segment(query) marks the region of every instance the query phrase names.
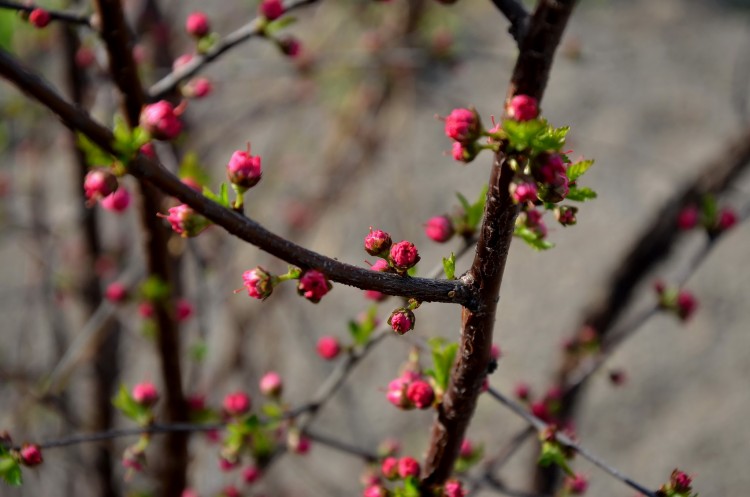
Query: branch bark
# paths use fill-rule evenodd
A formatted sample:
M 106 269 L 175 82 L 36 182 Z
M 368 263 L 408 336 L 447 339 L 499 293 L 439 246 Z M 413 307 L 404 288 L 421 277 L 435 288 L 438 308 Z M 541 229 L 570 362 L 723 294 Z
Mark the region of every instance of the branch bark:
M 464 308 L 462 312 L 462 327 L 460 348 L 448 388 L 433 425 L 430 444 L 425 466 L 425 477 L 422 483 L 424 495 L 428 495 L 430 487 L 442 484 L 450 476 L 485 377 L 489 360 L 497 303 L 518 210 L 509 193 L 513 173 L 501 152 L 495 156 L 491 172 L 483 222 L 473 265 L 462 280 L 479 294 L 479 304 L 476 310 Z M 530 22 L 529 29 L 520 46 L 521 50 L 515 67 L 508 92 L 508 98 L 518 94 L 525 94 L 541 100 L 545 89 L 556 48 L 575 4 L 574 0 L 540 0 Z
M 516 0 L 492 0 L 493 4 L 500 10 L 510 23 L 509 32 L 519 45 L 524 37 L 529 21 L 530 16 L 526 9 L 520 1 Z

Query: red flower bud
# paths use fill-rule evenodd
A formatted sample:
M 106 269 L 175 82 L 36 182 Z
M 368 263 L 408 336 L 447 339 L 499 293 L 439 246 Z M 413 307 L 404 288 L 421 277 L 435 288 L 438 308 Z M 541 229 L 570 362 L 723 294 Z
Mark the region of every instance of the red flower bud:
M 229 181 L 233 184 L 246 189 L 255 186 L 260 180 L 262 175 L 261 160 L 261 156 L 254 156 L 250 155 L 249 146 L 247 151 L 238 150 L 233 153 L 227 166 L 227 173 Z
M 402 335 L 414 328 L 415 322 L 415 315 L 411 310 L 404 308 L 395 309 L 387 321 L 394 331 L 400 335 Z
M 140 126 L 151 134 L 154 139 L 161 140 L 171 140 L 177 137 L 182 130 L 182 124 L 174 107 L 170 103 L 165 100 L 147 105 L 142 110 L 140 118 Z
M 693 228 L 698 224 L 699 216 L 699 211 L 697 207 L 693 205 L 688 205 L 683 208 L 678 215 L 677 221 L 677 225 L 679 229 L 685 231 L 689 230 Z
M 443 493 L 444 497 L 466 497 L 466 492 L 463 488 L 461 482 L 456 480 L 448 480 L 445 484 L 443 489 Z
M 259 385 L 261 393 L 270 397 L 276 397 L 280 396 L 283 388 L 283 384 L 281 376 L 277 373 L 272 371 L 265 374 L 261 379 Z
M 283 15 L 285 11 L 284 6 L 281 0 L 262 0 L 262 1 L 259 7 L 260 14 L 268 20 L 271 21 L 277 19 Z
M 576 495 L 581 495 L 585 493 L 588 487 L 588 478 L 579 472 L 574 475 L 565 477 L 564 486 L 571 494 Z
M 386 457 L 381 464 L 381 471 L 384 478 L 391 480 L 398 478 L 398 460 L 394 457 Z
M 159 216 L 167 219 L 171 225 L 172 229 L 178 234 L 183 237 L 192 237 L 196 236 L 205 230 L 211 224 L 208 220 L 194 211 L 187 204 L 182 204 L 168 209 L 168 215 L 159 214 Z
M 426 409 L 432 406 L 435 399 L 435 394 L 431 385 L 427 382 L 423 380 L 416 380 L 411 382 L 407 388 L 406 395 L 410 402 L 419 409 Z
M 114 282 L 109 285 L 105 291 L 105 298 L 113 303 L 119 303 L 123 301 L 127 298 L 127 288 L 122 283 Z
M 318 303 L 324 295 L 326 295 L 332 288 L 332 286 L 325 275 L 319 271 L 311 269 L 303 272 L 303 273 L 299 280 L 297 288 L 299 294 L 311 302 Z
M 45 27 L 49 24 L 51 20 L 51 16 L 49 12 L 41 8 L 34 8 L 30 13 L 28 18 L 30 23 L 35 27 L 40 29 Z
M 135 385 L 133 388 L 131 394 L 134 401 L 143 406 L 149 407 L 154 405 L 159 400 L 159 393 L 155 386 L 149 382 L 144 382 Z
M 439 243 L 447 242 L 453 235 L 455 231 L 450 217 L 444 216 L 435 216 L 428 220 L 424 227 L 425 233 L 430 239 Z
M 481 120 L 475 109 L 457 108 L 452 111 L 445 119 L 445 134 L 450 138 L 456 141 L 464 144 L 474 142 L 481 136 L 482 130 Z
M 223 403 L 223 408 L 229 415 L 236 416 L 247 413 L 251 407 L 251 399 L 245 392 L 235 392 L 225 396 Z
M 248 295 L 253 298 L 264 300 L 272 294 L 273 288 L 272 277 L 269 273 L 259 266 L 251 270 L 245 271 L 242 276 L 244 285 L 248 291 Z
M 418 478 L 420 474 L 421 469 L 419 463 L 415 459 L 411 457 L 405 456 L 400 459 L 398 463 L 398 470 L 399 474 L 402 478 L 406 478 L 412 476 Z
M 391 236 L 388 233 L 381 230 L 374 230 L 370 227 L 370 231 L 364 240 L 364 247 L 368 254 L 375 256 L 386 253 L 390 248 L 392 244 Z M 379 263 L 382 264 L 379 260 L 373 267 Z M 374 269 L 378 271 L 383 269 Z
M 21 464 L 31 467 L 39 465 L 43 462 L 42 452 L 39 446 L 34 444 L 24 444 L 20 451 Z
M 186 30 L 188 34 L 196 38 L 201 38 L 208 34 L 210 30 L 210 24 L 206 14 L 199 11 L 191 13 L 187 18 L 186 23 Z
M 84 180 L 83 186 L 85 195 L 88 200 L 93 201 L 106 197 L 116 191 L 118 187 L 118 182 L 116 177 L 108 170 L 101 168 L 97 168 L 88 172 Z
M 337 357 L 341 351 L 341 347 L 337 338 L 330 336 L 324 336 L 319 339 L 317 343 L 317 352 L 322 358 L 327 360 L 331 360 Z
M 397 270 L 401 271 L 405 271 L 414 266 L 419 262 L 420 258 L 416 246 L 411 242 L 404 240 L 391 246 L 390 251 L 390 261 Z
M 121 186 L 114 192 L 102 198 L 101 203 L 102 207 L 107 210 L 118 213 L 124 212 L 130 204 L 131 196 L 127 189 Z
M 537 99 L 526 95 L 517 95 L 512 98 L 508 104 L 507 112 L 509 117 L 517 121 L 526 121 L 534 119 L 538 116 L 539 112 Z

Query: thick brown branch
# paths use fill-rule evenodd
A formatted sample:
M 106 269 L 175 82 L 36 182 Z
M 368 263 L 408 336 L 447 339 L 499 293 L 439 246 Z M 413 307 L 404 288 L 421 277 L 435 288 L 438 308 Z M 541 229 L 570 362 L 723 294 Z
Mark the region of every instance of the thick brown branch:
M 472 309 L 477 305 L 475 290 L 459 281 L 418 278 L 403 278 L 396 275 L 377 272 L 354 266 L 329 258 L 288 241 L 269 231 L 253 220 L 224 207 L 197 193 L 159 165 L 141 156 L 131 163 L 129 171 L 135 176 L 155 186 L 164 192 L 179 199 L 230 233 L 291 264 L 321 270 L 333 281 L 363 289 L 372 289 L 394 296 L 413 297 L 425 302 L 437 302 L 456 303 Z M 87 114 L 67 103 L 41 78 L 25 69 L 8 53 L 0 50 L 0 74 L 8 79 L 23 91 L 55 113 L 67 127 L 80 131 L 105 151 L 113 153 L 113 136 L 111 131 L 92 120 Z
M 514 174 L 499 152 L 495 158 L 490 178 L 485 212 L 473 266 L 463 280 L 479 293 L 479 304 L 476 310 L 464 309 L 460 348 L 449 386 L 434 422 L 429 450 L 426 461 L 423 485 L 426 495 L 430 486 L 442 484 L 450 475 L 468 424 L 473 414 L 489 361 L 495 315 L 503 273 L 513 233 L 517 209 L 509 194 L 509 186 Z M 525 94 L 541 100 L 546 85 L 556 48 L 575 4 L 574 0 L 541 0 L 531 20 L 528 31 L 521 44 L 521 51 L 512 77 L 508 95 Z
M 510 23 L 509 32 L 519 44 L 524 37 L 529 21 L 529 14 L 521 2 L 517 0 L 492 0 L 493 4 L 500 10 Z

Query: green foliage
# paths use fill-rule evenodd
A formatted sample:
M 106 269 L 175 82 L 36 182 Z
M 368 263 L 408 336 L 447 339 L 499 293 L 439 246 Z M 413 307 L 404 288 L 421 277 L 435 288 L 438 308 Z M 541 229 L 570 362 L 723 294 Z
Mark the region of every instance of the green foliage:
M 264 29 L 264 31 L 267 36 L 271 36 L 285 28 L 295 23 L 298 20 L 292 16 L 284 16 L 274 20 L 267 23 Z
M 139 152 L 140 148 L 150 140 L 150 134 L 140 127 L 136 127 L 131 130 L 128 125 L 120 115 L 116 116 L 113 130 L 114 140 L 113 147 L 117 153 L 120 161 L 124 163 L 129 163 Z
M 561 150 L 565 143 L 566 136 L 570 128 L 566 126 L 559 128 L 555 128 L 548 126 L 545 131 L 535 136 L 531 140 L 531 148 L 533 153 L 548 152 L 553 151 L 557 152 Z
M 7 51 L 11 51 L 13 42 L 14 24 L 17 18 L 17 14 L 11 9 L 0 9 L 0 48 Z
M 530 150 L 532 156 L 544 152 L 558 152 L 564 146 L 569 127 L 554 128 L 544 119 L 540 118 L 521 122 L 509 119 L 502 122 L 502 129 L 506 136 L 511 150 L 520 151 Z
M 208 198 L 221 205 L 227 208 L 231 208 L 231 203 L 229 199 L 228 188 L 226 184 L 222 183 L 218 194 L 213 193 L 212 190 L 205 186 L 203 188 L 203 195 Z
M 210 178 L 206 170 L 201 165 L 195 152 L 189 152 L 184 155 L 178 171 L 178 176 L 181 178 L 190 178 L 192 179 L 202 186 L 207 185 L 209 182 Z
M 445 274 L 447 279 L 451 280 L 455 279 L 455 268 L 456 256 L 452 251 L 451 254 L 448 258 L 442 258 L 443 268 Z
M 464 217 L 463 221 L 465 225 L 460 231 L 466 230 L 464 231 L 474 232 L 476 231 L 482 219 L 488 188 L 489 187 L 485 184 L 478 197 L 474 203 L 470 203 L 462 194 L 457 192 L 456 195 L 464 211 Z
M 133 420 L 140 425 L 146 425 L 151 421 L 152 417 L 150 408 L 142 405 L 135 401 L 128 390 L 124 385 L 122 385 L 112 401 L 113 405 L 123 413 L 127 417 Z
M 202 37 L 198 40 L 197 47 L 197 52 L 200 54 L 204 54 L 211 50 L 220 40 L 220 35 L 217 33 L 211 33 Z
M 373 331 L 375 330 L 376 326 L 377 306 L 373 305 L 368 310 L 364 318 L 358 322 L 351 319 L 348 324 L 349 331 L 353 338 L 356 345 L 363 345 L 367 343 Z
M 204 362 L 208 352 L 208 347 L 205 341 L 201 339 L 199 339 L 189 347 L 189 355 L 192 360 L 198 363 Z
M 471 469 L 475 465 L 480 461 L 481 461 L 484 454 L 484 447 L 480 445 L 481 446 L 476 447 L 472 453 L 469 457 L 459 457 L 456 462 L 455 467 L 455 471 L 458 473 L 464 473 Z
M 597 196 L 596 192 L 591 189 L 592 188 L 584 187 L 571 186 L 568 195 L 566 196 L 566 200 L 583 202 L 584 201 L 596 198 Z
M 158 302 L 167 300 L 171 296 L 171 291 L 168 284 L 157 276 L 152 275 L 143 282 L 140 288 L 140 293 L 143 297 L 145 299 L 152 302 Z
M 701 209 L 702 221 L 705 226 L 710 226 L 714 224 L 717 218 L 718 214 L 718 206 L 715 196 L 707 194 L 702 197 L 701 202 Z
M 552 465 L 556 465 L 562 469 L 568 475 L 573 476 L 574 474 L 568 463 L 565 451 L 559 442 L 554 440 L 552 441 L 542 441 L 541 452 L 537 463 L 542 467 L 546 468 Z
M 424 372 L 434 379 L 437 387 L 441 392 L 445 392 L 448 386 L 453 365 L 458 348 L 458 343 L 446 343 L 442 338 L 432 338 L 429 341 L 433 359 L 433 368 Z
M 582 160 L 569 166 L 566 173 L 568 178 L 571 182 L 575 181 L 585 173 L 594 164 L 594 160 Z
M 16 457 L 0 442 L 0 478 L 7 484 L 11 486 L 20 486 L 22 483 L 22 474 L 20 465 Z
M 419 486 L 419 480 L 413 476 L 409 476 L 404 480 L 403 487 L 395 488 L 393 493 L 394 497 L 420 497 Z
M 519 237 L 531 247 L 538 251 L 547 250 L 554 247 L 554 244 L 545 240 L 536 233 L 525 226 L 521 225 L 516 225 L 514 232 L 514 236 Z
M 81 133 L 76 133 L 78 146 L 83 152 L 86 158 L 86 161 L 89 167 L 108 166 L 115 161 L 114 157 L 100 148 Z

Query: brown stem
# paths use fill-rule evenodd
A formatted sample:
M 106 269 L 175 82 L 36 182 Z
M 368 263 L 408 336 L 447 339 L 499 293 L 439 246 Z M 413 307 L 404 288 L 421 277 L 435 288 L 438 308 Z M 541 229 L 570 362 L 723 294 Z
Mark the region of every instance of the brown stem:
M 107 48 L 110 73 L 122 96 L 123 110 L 130 128 L 137 127 L 145 96 L 133 57 L 130 35 L 120 0 L 97 0 L 95 4 L 101 20 L 101 34 Z M 180 346 L 177 323 L 171 311 L 171 299 L 154 302 L 157 343 L 166 395 L 166 413 L 168 422 L 176 423 L 187 420 L 187 408 L 183 391 L 180 358 Z M 172 263 L 167 246 L 169 234 L 155 214 L 160 211 L 162 195 L 154 186 L 141 180 L 141 219 L 145 235 L 147 268 L 150 276 L 157 278 L 169 287 L 172 295 L 177 295 L 176 283 L 171 270 Z M 167 497 L 179 497 L 186 485 L 187 453 L 188 438 L 184 433 L 174 432 L 166 437 L 162 462 L 162 494 Z
M 506 163 L 503 153 L 498 153 L 495 157 L 490 177 L 486 206 L 478 244 L 472 268 L 462 279 L 479 293 L 479 304 L 476 310 L 464 308 L 462 314 L 463 321 L 460 348 L 449 385 L 432 428 L 432 434 L 425 466 L 423 485 L 425 496 L 429 491 L 429 487 L 442 484 L 450 476 L 469 422 L 473 414 L 489 362 L 495 315 L 504 268 L 506 263 L 518 210 L 509 193 L 509 187 L 514 173 Z M 541 100 L 546 85 L 556 48 L 575 4 L 575 0 L 540 0 L 530 22 L 529 29 L 520 46 L 520 52 L 509 87 L 508 96 L 525 94 Z

